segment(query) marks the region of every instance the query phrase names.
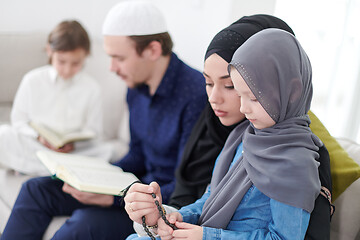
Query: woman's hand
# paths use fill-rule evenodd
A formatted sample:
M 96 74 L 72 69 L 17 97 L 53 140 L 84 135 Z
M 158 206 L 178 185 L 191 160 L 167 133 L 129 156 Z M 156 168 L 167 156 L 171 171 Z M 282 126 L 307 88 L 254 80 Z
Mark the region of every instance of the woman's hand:
M 109 207 L 113 204 L 114 198 L 114 196 L 110 195 L 99 194 L 86 192 L 82 192 L 72 187 L 66 183 L 65 182 L 62 188 L 64 192 L 69 194 L 77 200 L 82 203 L 88 205 L 95 205 L 103 207 Z
M 155 182 L 153 182 L 149 185 L 138 183 L 133 184 L 128 191 L 124 199 L 125 203 L 125 208 L 130 218 L 135 222 L 142 224 L 142 217 L 145 216 L 147 225 L 150 226 L 156 225 L 157 222 L 160 216 L 156 205 L 155 204 L 155 200 L 151 194 L 155 192 L 156 198 L 161 205 L 162 201 L 162 197 L 161 195 L 160 186 Z

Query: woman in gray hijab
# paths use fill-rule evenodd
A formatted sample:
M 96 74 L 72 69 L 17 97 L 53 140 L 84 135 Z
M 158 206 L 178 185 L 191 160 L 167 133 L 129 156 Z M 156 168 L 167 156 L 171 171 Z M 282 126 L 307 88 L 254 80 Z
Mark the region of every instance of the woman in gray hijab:
M 231 132 L 216 163 L 209 191 L 199 200 L 168 216 L 170 223 L 174 223 L 179 230 L 173 230 L 161 220 L 159 226 L 158 233 L 162 239 L 178 238 L 205 239 L 304 239 L 313 207 L 321 188 L 318 171 L 319 164 L 316 160 L 319 156 L 317 151 L 323 144 L 309 129 L 310 120 L 307 114 L 309 110 L 312 96 L 311 67 L 308 57 L 294 36 L 282 30 L 276 29 L 266 29 L 250 37 L 235 53 L 229 66 L 230 74 L 236 90 L 240 97 L 241 105 L 240 111 L 245 114 L 251 123 L 249 126 L 240 125 Z

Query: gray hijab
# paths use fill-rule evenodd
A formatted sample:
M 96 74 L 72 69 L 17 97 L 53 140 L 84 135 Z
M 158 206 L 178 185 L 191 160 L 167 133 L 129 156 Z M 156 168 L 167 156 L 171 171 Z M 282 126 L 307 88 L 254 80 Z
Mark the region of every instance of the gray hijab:
M 235 53 L 228 68 L 234 67 L 241 75 L 255 96 L 276 124 L 271 127 L 263 129 L 256 129 L 252 124 L 243 131 L 244 126 L 240 125 L 233 130 L 229 136 L 220 155 L 214 171 L 211 183 L 211 193 L 204 205 L 202 214 L 199 220 L 200 225 L 205 226 L 225 229 L 248 189 L 253 185 L 268 197 L 289 205 L 311 212 L 321 187 L 318 172 L 319 163 L 315 160 L 320 156 L 316 152 L 323 143 L 309 129 L 310 120 L 306 113 L 309 111 L 312 96 L 311 67 L 308 57 L 294 36 L 285 31 L 277 29 L 266 29 L 250 37 Z M 241 158 L 229 169 L 237 148 L 243 141 L 243 153 Z

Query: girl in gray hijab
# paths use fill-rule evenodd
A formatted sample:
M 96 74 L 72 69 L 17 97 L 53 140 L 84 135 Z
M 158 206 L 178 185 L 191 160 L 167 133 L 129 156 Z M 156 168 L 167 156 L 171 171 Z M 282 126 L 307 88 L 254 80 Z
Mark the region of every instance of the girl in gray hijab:
M 307 115 L 312 98 L 311 67 L 308 57 L 294 36 L 282 30 L 276 29 L 266 29 L 250 37 L 235 53 L 229 66 L 230 74 L 236 90 L 240 97 L 241 105 L 240 110 L 251 121 L 250 126 L 239 125 L 230 134 L 216 163 L 209 191 L 199 200 L 169 215 L 169 221 L 175 224 L 180 230 L 173 230 L 162 221 L 158 222 L 159 226 L 158 233 L 162 239 L 181 238 L 190 239 L 304 239 L 311 212 L 321 187 L 318 172 L 317 151 L 323 144 L 311 131 L 309 127 L 310 121 Z

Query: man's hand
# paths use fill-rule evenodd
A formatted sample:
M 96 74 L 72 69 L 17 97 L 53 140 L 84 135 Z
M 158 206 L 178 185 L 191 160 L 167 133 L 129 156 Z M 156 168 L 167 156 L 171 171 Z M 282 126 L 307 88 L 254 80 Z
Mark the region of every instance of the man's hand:
M 80 202 L 87 205 L 95 205 L 103 207 L 109 207 L 113 204 L 114 198 L 114 196 L 110 195 L 99 194 L 86 192 L 82 192 L 72 187 L 66 183 L 65 182 L 62 188 L 64 192 L 69 194 Z
M 162 198 L 161 194 L 160 187 L 156 182 L 153 182 L 149 185 L 138 183 L 133 184 L 128 191 L 124 199 L 125 203 L 125 208 L 130 218 L 135 222 L 142 224 L 142 216 L 145 216 L 147 225 L 152 226 L 156 224 L 160 216 L 156 205 L 155 204 L 155 200 L 150 193 L 155 193 L 156 197 L 160 204 L 162 203 Z

